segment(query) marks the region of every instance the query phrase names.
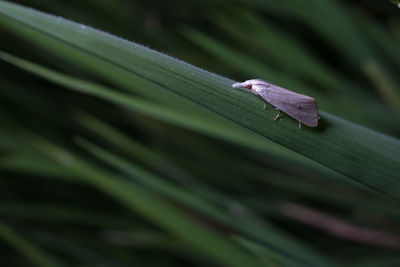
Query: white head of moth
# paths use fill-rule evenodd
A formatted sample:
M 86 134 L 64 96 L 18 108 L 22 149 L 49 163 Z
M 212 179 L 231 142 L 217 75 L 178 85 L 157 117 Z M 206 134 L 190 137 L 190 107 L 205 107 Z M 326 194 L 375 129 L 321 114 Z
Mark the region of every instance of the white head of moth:
M 299 123 L 299 128 L 301 128 L 301 123 L 310 127 L 317 127 L 319 118 L 316 100 L 311 97 L 296 93 L 272 84 L 260 79 L 253 79 L 238 83 L 234 83 L 231 87 L 236 88 L 242 87 L 249 89 L 254 94 L 260 97 L 264 101 L 264 110 L 267 102 L 277 109 L 278 113 L 274 120 L 278 120 L 281 111 L 296 119 Z

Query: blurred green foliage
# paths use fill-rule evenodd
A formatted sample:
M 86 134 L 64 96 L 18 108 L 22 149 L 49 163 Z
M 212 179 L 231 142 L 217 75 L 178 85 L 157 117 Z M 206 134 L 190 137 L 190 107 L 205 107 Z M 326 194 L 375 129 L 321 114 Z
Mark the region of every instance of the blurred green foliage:
M 400 156 L 399 152 L 400 120 L 400 28 L 399 9 L 389 1 L 288 0 L 180 1 L 150 1 L 107 0 L 63 1 L 38 0 L 14 2 L 102 30 L 160 51 L 222 76 L 214 75 L 168 59 L 109 36 L 105 36 L 58 18 L 49 18 L 33 13 L 32 17 L 20 15 L 31 10 L 9 8 L 6 2 L 0 0 L 0 122 L 0 195 L 0 241 L 2 266 L 324 266 L 337 265 L 370 266 L 395 266 L 399 264 L 400 233 L 399 228 Z M 221 75 L 238 81 L 254 78 L 262 78 L 283 87 L 315 97 L 321 110 L 321 125 L 316 129 L 297 129 L 295 122 L 286 116 L 277 122 L 273 121 L 274 109 L 264 110 L 256 97 L 239 91 L 227 91 L 230 81 Z M 260 125 L 260 114 L 267 114 Z

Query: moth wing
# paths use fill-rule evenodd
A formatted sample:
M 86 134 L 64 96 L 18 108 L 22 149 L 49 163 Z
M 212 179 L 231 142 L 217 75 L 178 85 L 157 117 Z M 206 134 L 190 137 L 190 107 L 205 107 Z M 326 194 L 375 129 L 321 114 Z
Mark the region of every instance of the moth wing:
M 304 95 L 293 92 L 277 86 L 271 85 L 268 89 L 259 93 L 260 96 L 269 103 L 278 109 L 289 115 L 305 125 L 312 127 L 316 127 L 318 124 L 319 115 L 316 101 L 312 98 Z

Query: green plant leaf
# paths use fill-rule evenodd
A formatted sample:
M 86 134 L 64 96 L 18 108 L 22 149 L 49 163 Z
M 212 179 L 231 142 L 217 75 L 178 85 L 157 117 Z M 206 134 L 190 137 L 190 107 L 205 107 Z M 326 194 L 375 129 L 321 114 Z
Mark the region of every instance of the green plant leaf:
M 210 218 L 227 225 L 246 235 L 252 236 L 253 238 L 261 240 L 277 250 L 282 251 L 287 250 L 291 257 L 299 261 L 317 265 L 332 265 L 330 262 L 318 253 L 308 248 L 308 246 L 290 238 L 271 225 L 264 223 L 260 225 L 249 223 L 244 220 L 229 215 L 222 211 L 217 209 L 193 194 L 191 195 L 181 189 L 146 171 L 92 144 L 85 140 L 79 140 L 78 144 L 104 161 L 119 169 L 134 179 L 158 192 L 171 198 L 185 206 L 193 207 L 200 212 L 204 213 Z M 229 206 L 229 199 L 223 199 L 220 196 L 219 204 L 225 206 Z M 247 212 L 246 217 L 252 216 Z M 286 257 L 282 253 L 281 257 Z
M 0 58 L 24 69 L 58 84 L 80 92 L 95 96 L 133 110 L 139 113 L 154 117 L 160 120 L 204 133 L 214 137 L 218 137 L 224 140 L 228 140 L 235 143 L 265 152 L 270 153 L 275 157 L 279 158 L 283 161 L 294 161 L 308 169 L 312 168 L 314 172 L 322 173 L 329 176 L 343 179 L 341 175 L 335 173 L 321 165 L 306 158 L 294 153 L 259 136 L 237 125 L 225 124 L 220 120 L 215 121 L 211 118 L 207 118 L 198 114 L 189 112 L 180 112 L 174 108 L 154 103 L 121 93 L 103 86 L 90 82 L 68 76 L 4 53 L 0 52 Z
M 0 225 L 0 239 L 2 239 L 11 246 L 13 247 L 23 255 L 28 258 L 31 262 L 37 266 L 50 267 L 67 266 L 62 263 L 58 260 L 49 255 L 44 251 L 38 247 L 34 244 L 22 237 L 11 228 L 5 224 L 1 222 Z
M 234 81 L 208 72 L 136 44 L 121 39 L 85 26 L 16 5 L 0 1 L 0 23 L 14 32 L 50 51 L 59 57 L 71 62 L 77 58 L 70 55 L 78 52 L 101 63 L 96 70 L 111 65 L 127 75 L 136 76 L 158 85 L 165 90 L 176 94 L 202 106 L 238 124 L 242 124 L 244 114 L 246 118 L 245 127 L 271 140 L 320 163 L 385 195 L 400 199 L 400 184 L 398 180 L 398 174 L 400 170 L 400 160 L 398 156 L 400 145 L 398 140 L 368 129 L 321 111 L 321 119 L 318 127 L 314 129 L 304 127 L 299 130 L 296 123 L 293 119 L 286 117 L 277 122 L 272 120 L 274 111 L 263 111 L 259 100 L 254 96 L 239 90 L 235 90 L 230 87 Z
M 122 177 L 92 165 L 61 148 L 38 137 L 35 137 L 32 145 L 42 151 L 65 168 L 81 178 L 86 182 L 92 185 L 118 201 L 145 218 L 171 233 L 182 241 L 197 249 L 216 262 L 230 266 L 263 266 L 259 262 L 218 233 L 208 229 L 197 222 L 188 215 L 181 209 L 162 199 L 155 194 Z

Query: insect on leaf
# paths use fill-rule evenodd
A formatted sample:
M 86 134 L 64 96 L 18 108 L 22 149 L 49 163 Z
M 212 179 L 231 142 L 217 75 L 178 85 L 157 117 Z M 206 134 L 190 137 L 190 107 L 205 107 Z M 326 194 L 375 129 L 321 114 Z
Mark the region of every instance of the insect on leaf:
M 251 91 L 255 94 L 261 97 L 265 101 L 275 107 L 278 111 L 282 111 L 294 118 L 299 122 L 299 128 L 303 124 L 312 127 L 317 127 L 319 118 L 316 100 L 311 97 L 296 93 L 272 84 L 260 79 L 252 79 L 241 83 L 236 83 L 231 86 L 235 88 L 242 87 L 252 90 Z M 277 117 L 279 116 L 279 112 Z

